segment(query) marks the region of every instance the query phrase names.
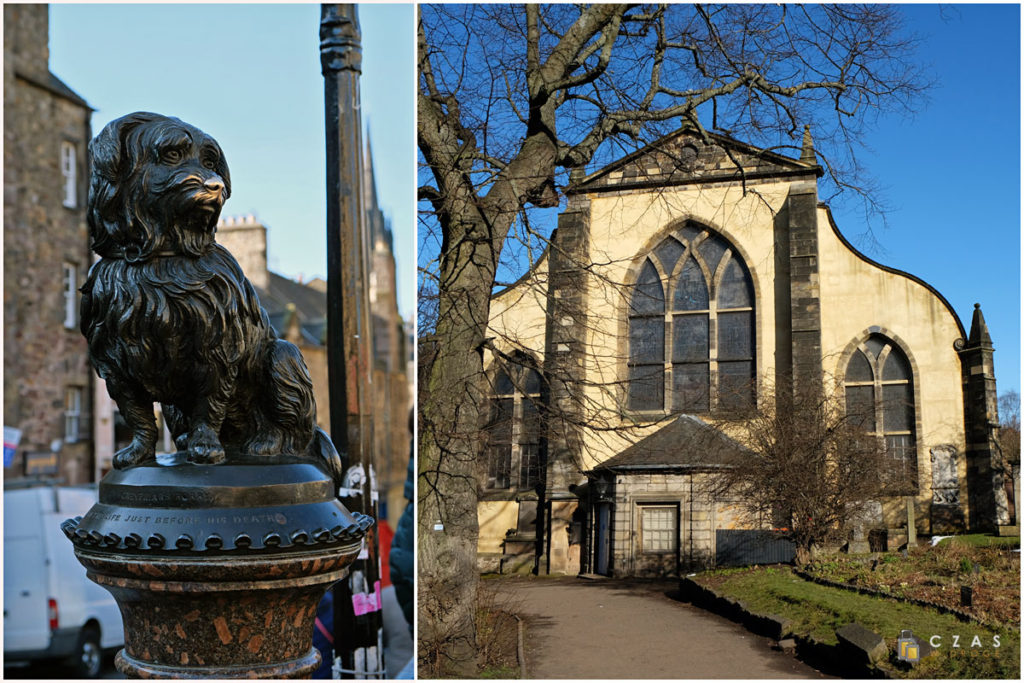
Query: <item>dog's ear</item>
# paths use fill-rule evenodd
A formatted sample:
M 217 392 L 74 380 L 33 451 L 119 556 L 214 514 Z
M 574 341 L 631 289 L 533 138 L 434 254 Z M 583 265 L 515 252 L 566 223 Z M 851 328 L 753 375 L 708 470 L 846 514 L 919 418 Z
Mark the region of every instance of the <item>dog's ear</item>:
M 123 190 L 121 181 L 129 173 L 137 161 L 134 157 L 137 152 L 126 141 L 131 132 L 143 124 L 166 118 L 161 115 L 148 112 L 135 112 L 110 122 L 103 129 L 88 145 L 91 167 L 87 217 L 94 250 L 101 254 L 112 240 L 113 234 L 125 229 L 125 198 L 120 196 Z
M 93 176 L 98 175 L 110 182 L 116 182 L 123 174 L 125 163 L 125 140 L 132 131 L 141 125 L 157 120 L 165 119 L 168 117 L 148 112 L 135 112 L 110 122 L 103 129 L 89 144 L 89 152 L 92 162 Z

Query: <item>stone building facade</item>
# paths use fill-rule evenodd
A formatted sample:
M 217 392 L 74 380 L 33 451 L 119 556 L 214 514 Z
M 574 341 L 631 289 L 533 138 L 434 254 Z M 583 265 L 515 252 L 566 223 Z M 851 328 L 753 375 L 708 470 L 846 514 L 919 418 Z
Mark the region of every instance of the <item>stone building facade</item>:
M 523 278 L 492 298 L 490 335 L 499 354 L 488 351 L 485 360 L 491 394 L 487 451 L 482 454 L 479 553 L 483 569 L 534 567 L 541 571 L 625 575 L 667 574 L 724 561 L 728 545 L 745 532 L 734 501 L 708 498 L 700 482 L 745 449 L 720 431 L 774 400 L 776 387 L 813 387 L 871 416 L 867 431 L 877 437 L 909 498 L 917 533 L 991 528 L 1009 523 L 1007 492 L 993 442 L 997 423 L 992 346 L 980 308 L 975 309 L 969 334 L 942 294 L 918 278 L 867 259 L 847 242 L 816 193 L 821 170 L 807 131 L 800 158 L 789 158 L 725 137 L 682 129 L 589 175 L 575 173 L 549 249 Z M 907 496 L 895 495 L 878 500 L 864 526 L 893 548 L 907 539 Z
M 87 157 L 91 109 L 87 102 L 49 71 L 48 16 L 47 5 L 6 5 L 4 11 L 4 425 L 21 430 L 21 441 L 12 461 L 4 466 L 5 481 L 37 476 L 54 477 L 72 485 L 91 481 L 93 469 L 92 416 L 93 374 L 88 364 L 86 342 L 78 328 L 78 290 L 91 263 L 85 212 L 88 176 Z

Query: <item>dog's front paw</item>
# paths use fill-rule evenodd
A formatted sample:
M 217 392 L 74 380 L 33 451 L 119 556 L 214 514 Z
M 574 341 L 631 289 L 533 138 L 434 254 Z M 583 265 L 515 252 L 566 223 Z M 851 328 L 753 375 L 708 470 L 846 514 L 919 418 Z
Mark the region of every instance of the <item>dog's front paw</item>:
M 118 451 L 113 458 L 113 468 L 119 470 L 131 467 L 147 460 L 155 459 L 155 447 L 138 439 L 133 439 L 133 441 L 126 447 Z
M 245 452 L 250 455 L 259 456 L 272 456 L 282 454 L 284 439 L 279 430 L 266 425 L 264 430 L 245 444 Z
M 224 450 L 217 435 L 208 425 L 200 424 L 192 430 L 187 439 L 187 461 L 197 464 L 217 464 L 225 460 Z

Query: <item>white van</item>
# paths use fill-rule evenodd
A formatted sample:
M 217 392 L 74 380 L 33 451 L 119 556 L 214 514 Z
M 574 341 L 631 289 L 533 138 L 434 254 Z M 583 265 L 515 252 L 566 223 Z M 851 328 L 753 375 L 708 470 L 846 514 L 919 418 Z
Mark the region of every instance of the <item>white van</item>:
M 3 494 L 4 520 L 3 564 L 4 568 L 4 622 L 3 645 L 5 662 L 41 659 L 67 658 L 78 677 L 95 677 L 100 674 L 102 649 L 123 646 L 122 618 L 113 597 L 104 589 L 87 579 L 85 569 L 75 558 L 72 544 L 60 529 L 60 524 L 66 519 L 85 514 L 98 498 L 95 488 L 42 486 L 33 488 L 5 490 Z

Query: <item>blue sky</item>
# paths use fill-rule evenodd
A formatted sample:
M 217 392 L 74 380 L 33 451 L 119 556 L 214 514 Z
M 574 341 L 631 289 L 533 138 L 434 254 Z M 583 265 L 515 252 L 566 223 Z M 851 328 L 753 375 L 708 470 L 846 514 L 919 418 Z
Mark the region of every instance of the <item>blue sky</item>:
M 917 55 L 937 81 L 926 103 L 912 121 L 888 116 L 864 142 L 870 149 L 861 160 L 883 187 L 888 213 L 888 227 L 874 230 L 881 247 L 880 251 L 858 244 L 871 259 L 916 275 L 936 288 L 952 305 L 969 332 L 974 303 L 980 303 L 993 340 L 998 391 L 1020 390 L 1021 277 L 1020 214 L 1021 169 L 1020 14 L 1019 5 L 904 6 L 908 24 L 923 40 Z M 832 205 L 839 230 L 852 239 L 863 232 L 863 220 L 856 205 Z
M 218 138 L 230 165 L 233 190 L 222 215 L 256 214 L 268 227 L 268 257 L 271 269 L 290 277 L 326 276 L 325 217 L 324 97 L 319 58 L 319 4 L 246 5 L 236 4 L 124 5 L 53 4 L 50 9 L 50 69 L 96 109 L 91 122 L 94 135 L 109 121 L 131 111 L 146 110 L 176 116 Z M 379 200 L 393 227 L 397 260 L 400 311 L 408 320 L 415 310 L 414 254 L 415 250 L 414 14 L 412 5 L 365 4 L 359 8 L 363 47 L 362 114 L 373 148 Z

